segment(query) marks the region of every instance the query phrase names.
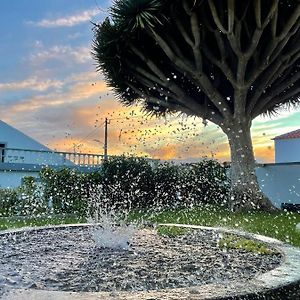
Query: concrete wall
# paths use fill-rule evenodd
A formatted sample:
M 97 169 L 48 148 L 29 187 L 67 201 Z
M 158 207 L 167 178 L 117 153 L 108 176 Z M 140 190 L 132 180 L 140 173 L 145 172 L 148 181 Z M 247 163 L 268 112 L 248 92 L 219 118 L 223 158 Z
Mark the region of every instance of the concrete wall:
M 6 149 L 5 152 L 4 163 L 19 163 L 26 164 L 49 165 L 64 165 L 71 166 L 75 164 L 68 160 L 66 158 L 59 154 L 50 152 L 39 152 L 21 150 L 14 150 Z
M 275 162 L 278 163 L 296 162 L 300 162 L 300 138 L 296 138 L 294 139 L 275 139 Z
M 0 188 L 14 188 L 18 187 L 22 184 L 22 180 L 24 177 L 31 176 L 38 178 L 39 177 L 39 173 L 38 172 L 14 171 L 6 171 L 0 170 Z
M 27 164 L 17 163 L 0 163 L 0 188 L 15 188 L 20 186 L 24 177 L 31 176 L 39 178 L 39 173 L 46 165 Z M 66 167 L 69 167 L 83 173 L 88 173 L 97 171 L 101 167 L 97 166 L 80 166 L 74 165 L 70 166 L 56 165 L 49 165 L 52 169 L 59 170 Z
M 276 206 L 280 207 L 281 203 L 289 203 L 300 204 L 300 163 L 283 163 L 281 164 L 269 164 L 261 165 L 257 167 L 256 172 L 262 191 L 269 197 Z

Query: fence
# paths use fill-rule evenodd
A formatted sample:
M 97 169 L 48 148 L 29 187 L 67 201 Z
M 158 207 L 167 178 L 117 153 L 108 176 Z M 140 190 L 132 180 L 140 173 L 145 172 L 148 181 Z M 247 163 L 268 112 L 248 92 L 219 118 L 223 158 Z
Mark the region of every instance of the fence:
M 30 164 L 43 165 L 66 166 L 86 166 L 88 167 L 101 165 L 104 160 L 104 155 L 87 153 L 62 152 L 54 151 L 34 150 L 24 149 L 6 148 L 2 148 L 0 152 L 0 163 L 19 164 Z

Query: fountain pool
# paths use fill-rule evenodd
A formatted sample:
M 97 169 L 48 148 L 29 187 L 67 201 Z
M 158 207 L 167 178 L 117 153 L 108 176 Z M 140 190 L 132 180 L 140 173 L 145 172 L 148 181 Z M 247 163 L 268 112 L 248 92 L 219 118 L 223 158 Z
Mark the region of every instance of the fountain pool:
M 222 291 L 228 292 L 228 287 L 239 285 L 239 289 L 234 288 L 235 293 L 260 276 L 282 268 L 282 259 L 284 254 L 269 255 L 265 256 L 247 252 L 234 250 L 222 251 L 218 246 L 218 241 L 224 232 L 220 229 L 214 230 L 207 228 L 194 228 L 190 233 L 172 239 L 158 235 L 154 229 L 141 229 L 136 232 L 127 251 L 121 247 L 113 249 L 104 248 L 95 242 L 93 235 L 97 227 L 93 225 L 81 225 L 77 226 L 63 226 L 21 230 L 5 232 L 0 235 L 0 283 L 3 299 L 33 299 L 34 294 L 39 299 L 51 299 L 49 295 L 56 295 L 54 299 L 75 299 L 82 297 L 77 299 L 91 299 L 96 295 L 102 295 L 101 299 L 112 297 L 118 297 L 122 299 L 180 299 L 183 294 L 193 295 L 197 293 L 199 299 L 209 299 L 209 290 L 216 294 Z M 161 294 L 160 298 L 151 298 L 153 294 Z M 201 289 L 205 292 L 201 297 Z

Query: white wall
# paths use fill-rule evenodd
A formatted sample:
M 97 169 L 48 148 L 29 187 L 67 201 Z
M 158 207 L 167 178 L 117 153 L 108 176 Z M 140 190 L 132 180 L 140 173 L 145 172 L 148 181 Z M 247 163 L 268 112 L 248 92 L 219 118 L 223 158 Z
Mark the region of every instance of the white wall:
M 276 163 L 295 162 L 300 162 L 300 138 L 295 138 L 293 139 L 275 139 L 275 161 Z
M 257 167 L 256 172 L 262 191 L 267 195 L 277 207 L 281 207 L 281 203 L 289 203 L 300 204 L 300 163 L 293 164 L 268 164 Z
M 5 150 L 5 156 L 4 163 L 21 163 L 25 164 L 46 165 L 66 165 L 70 166 L 75 164 L 73 163 L 62 156 L 58 154 L 49 152 L 44 153 L 44 152 L 25 151 L 19 150 Z
M 39 177 L 39 172 L 11 171 L 5 171 L 5 172 L 0 170 L 0 188 L 15 188 L 20 186 L 22 182 L 22 178 L 26 177 L 27 176 Z

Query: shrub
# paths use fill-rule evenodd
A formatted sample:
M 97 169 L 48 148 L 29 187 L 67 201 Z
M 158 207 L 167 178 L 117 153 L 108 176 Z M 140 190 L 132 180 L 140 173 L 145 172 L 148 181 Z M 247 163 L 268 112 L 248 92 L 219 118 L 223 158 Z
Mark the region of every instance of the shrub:
M 99 174 L 86 174 L 70 169 L 65 168 L 61 170 L 56 171 L 49 168 L 44 168 L 40 174 L 42 183 L 44 191 L 44 197 L 47 201 L 51 200 L 53 207 L 53 211 L 56 213 L 76 213 L 83 216 L 86 212 L 87 206 L 87 202 L 92 189 L 95 184 L 96 186 L 98 181 L 102 180 L 98 178 Z
M 4 217 L 5 216 L 10 216 L 14 214 L 14 209 L 19 200 L 18 198 L 18 194 L 16 189 L 0 189 L 0 216 Z
M 183 177 L 184 183 L 182 183 L 183 190 L 182 193 L 185 199 L 193 205 L 199 205 L 200 203 L 209 204 L 226 204 L 228 199 L 229 191 L 229 184 L 228 179 L 225 168 L 221 164 L 214 160 L 204 160 L 198 163 L 186 165 Z
M 15 213 L 19 215 L 34 215 L 44 213 L 46 212 L 48 208 L 47 203 L 44 199 L 42 189 L 40 185 L 36 182 L 36 178 L 31 176 L 23 177 L 23 182 L 21 186 L 17 190 L 19 200 L 15 208 Z
M 182 205 L 182 201 L 184 201 L 181 196 L 182 192 L 182 166 L 171 164 L 173 163 L 163 162 L 165 163 L 158 164 L 156 168 L 153 169 L 154 174 L 153 178 L 154 184 L 154 202 L 158 208 L 159 207 L 164 208 L 172 206 L 173 207 Z
M 153 180 L 153 173 L 152 168 L 148 160 L 144 158 L 130 157 L 120 156 L 122 157 L 113 157 L 104 162 L 102 169 L 103 179 L 103 186 L 106 197 L 110 200 L 111 204 L 117 208 L 127 208 L 125 209 L 147 207 L 153 205 L 153 193 L 154 189 Z
M 176 165 L 164 162 L 151 167 L 150 161 L 144 158 L 128 157 L 113 157 L 103 163 L 102 168 L 97 172 L 85 174 L 74 170 L 66 169 L 55 171 L 51 169 L 44 169 L 41 173 L 41 178 L 44 190 L 44 196 L 46 200 L 52 199 L 54 212 L 59 213 L 76 213 L 82 215 L 96 208 L 112 208 L 123 210 L 140 208 L 147 209 L 154 207 L 163 209 L 173 207 L 184 207 L 210 203 L 225 204 L 227 199 L 229 186 L 225 168 L 215 161 L 205 160 L 196 164 Z
M 35 177 L 27 176 L 29 177 L 24 177 L 22 185 L 20 187 L 13 189 L 0 189 L 0 215 L 4 216 L 21 215 L 19 216 L 34 215 L 45 213 L 47 210 L 47 204 L 44 200 L 42 196 L 42 192 L 41 188 L 37 183 Z

